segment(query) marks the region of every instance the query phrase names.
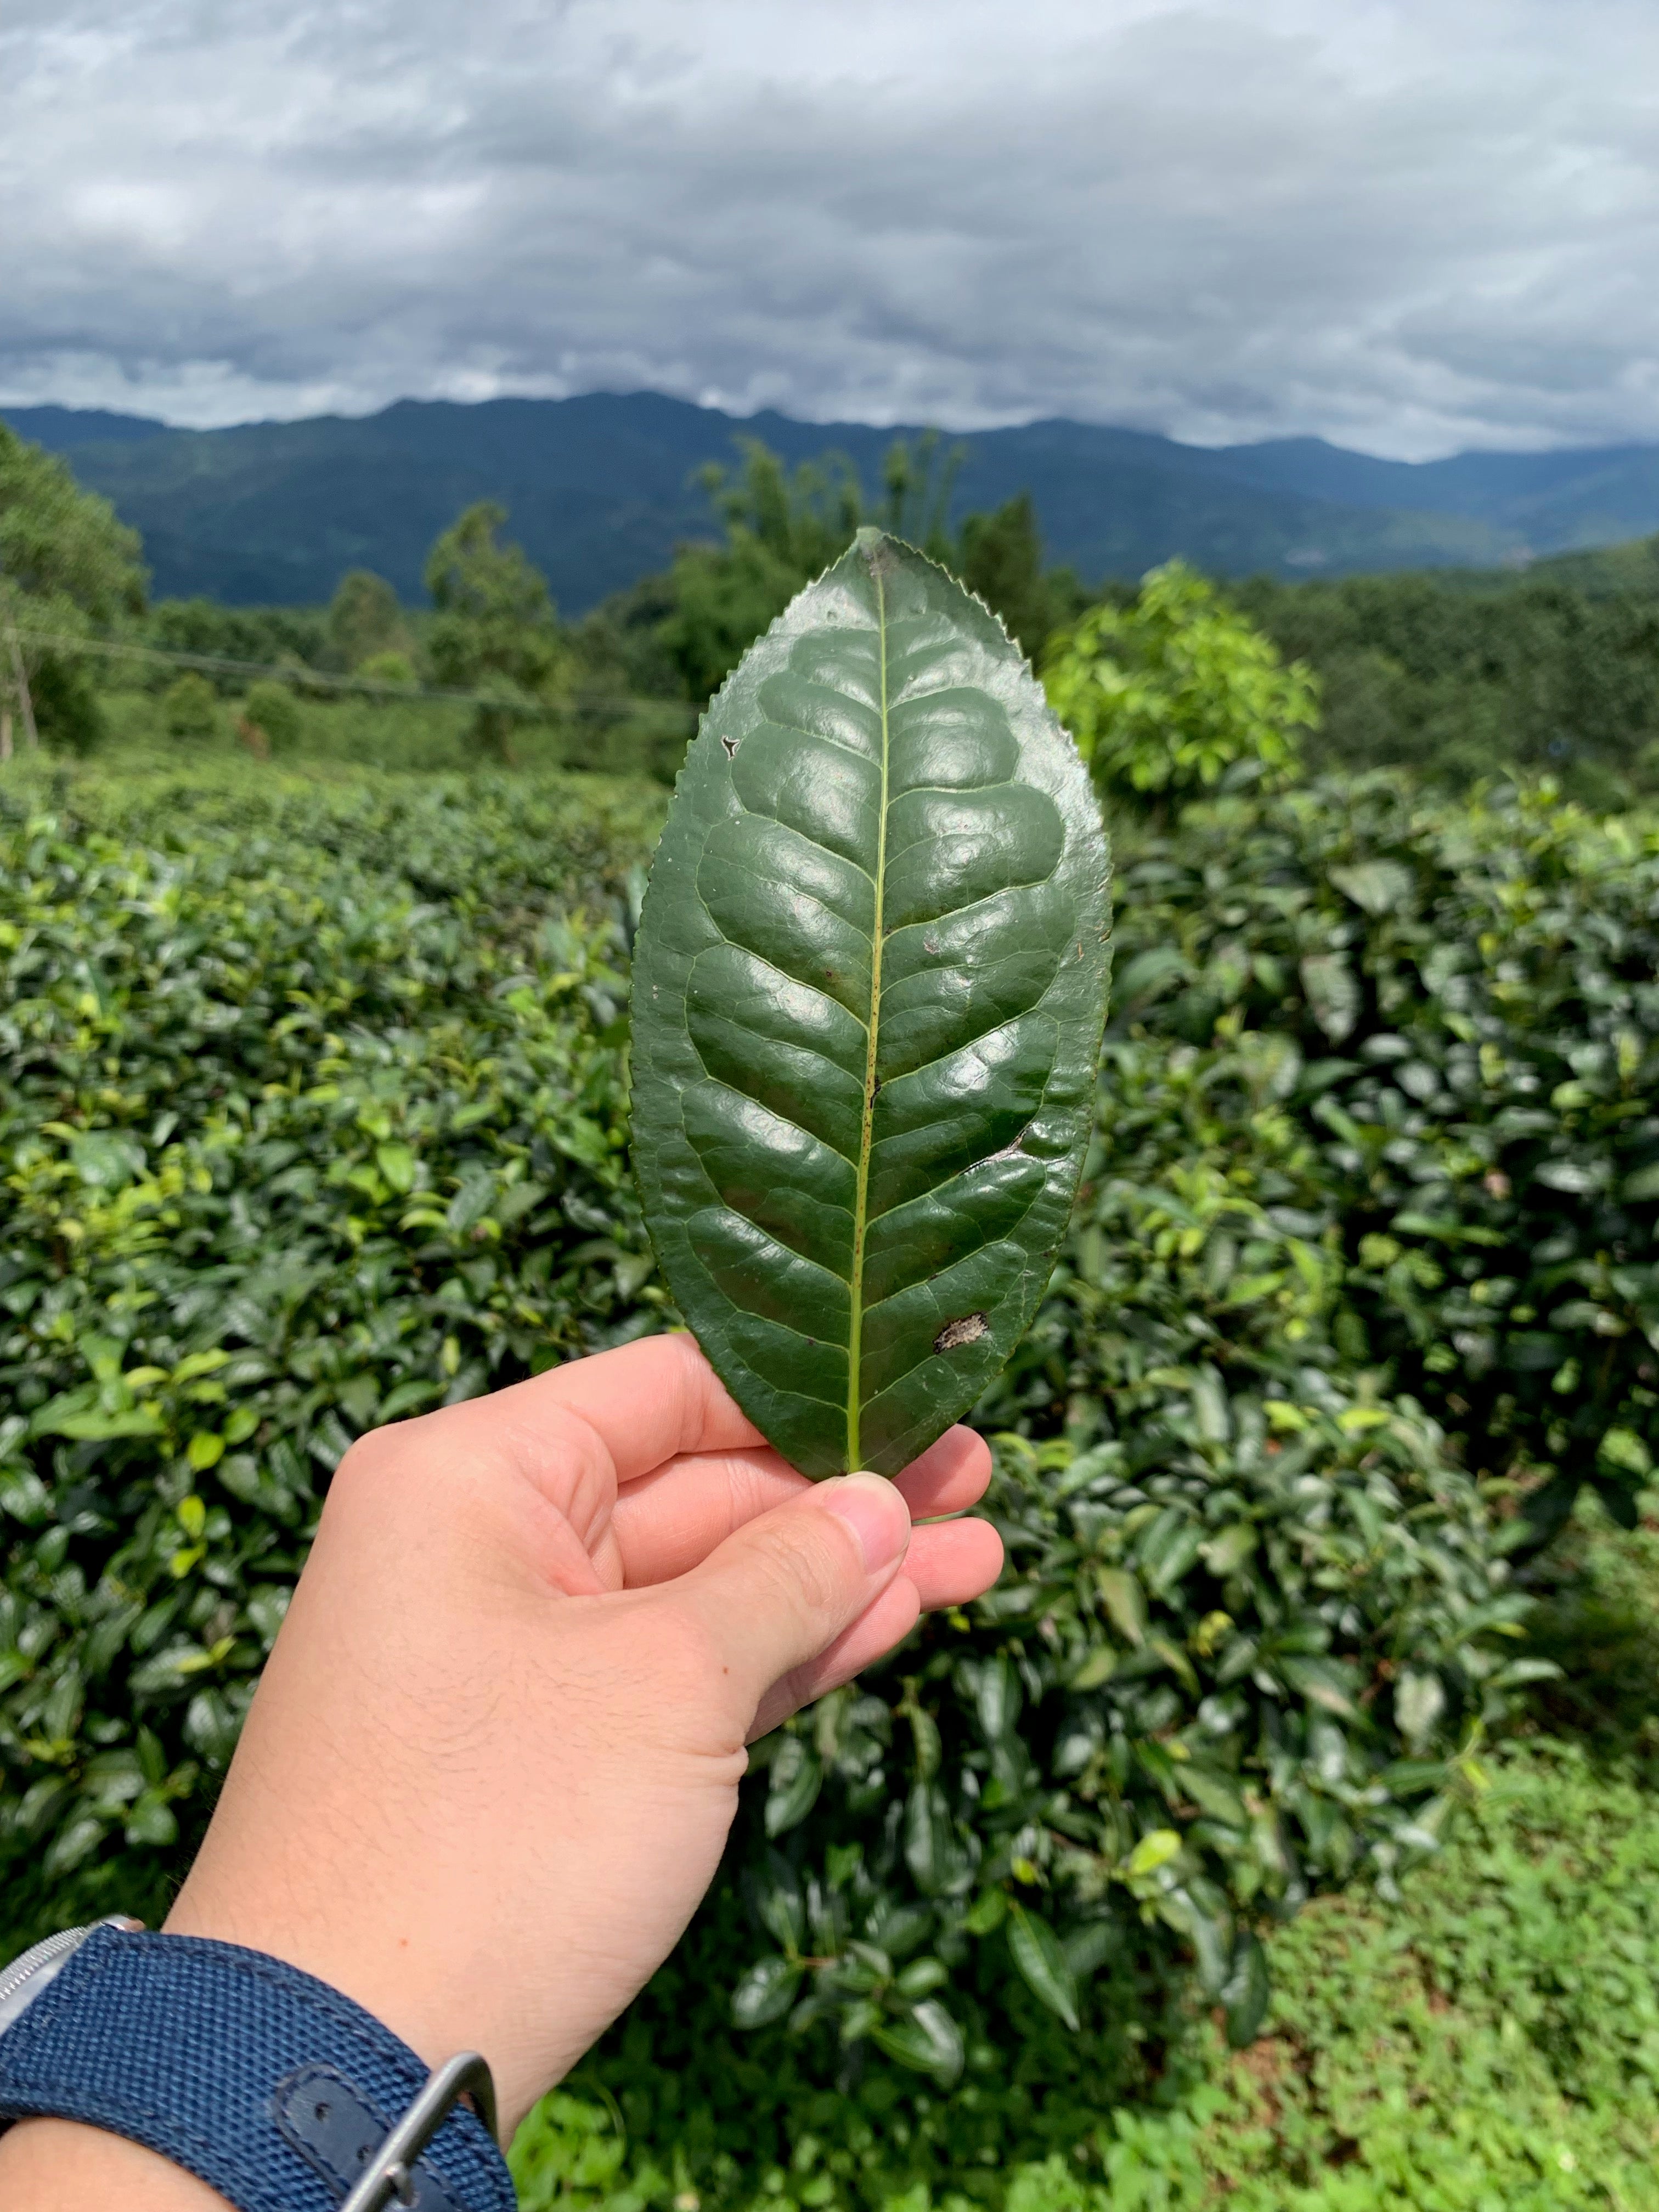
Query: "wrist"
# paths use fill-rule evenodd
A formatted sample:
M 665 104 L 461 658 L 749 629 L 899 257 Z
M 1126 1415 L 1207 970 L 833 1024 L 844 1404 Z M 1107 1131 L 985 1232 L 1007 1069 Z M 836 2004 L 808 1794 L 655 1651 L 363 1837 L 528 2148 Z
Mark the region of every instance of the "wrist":
M 302 1892 L 295 1884 L 286 1897 L 258 1878 L 267 1869 L 249 1864 L 245 1881 L 219 1881 L 206 1869 L 191 1873 L 163 1924 L 163 1933 L 226 1943 L 271 1958 L 340 1992 L 386 2028 L 430 2069 L 443 2064 L 459 2049 L 481 2052 L 495 2080 L 503 2144 L 550 2081 L 544 2038 L 527 2039 L 510 2005 L 510 1976 L 500 1954 L 470 1960 L 451 1943 L 450 1934 L 464 1918 L 463 1900 L 446 1898 L 439 1883 L 403 1911 L 389 1885 L 378 1899 L 335 1896 L 326 1874 Z M 586 2039 L 574 2030 L 565 2064 L 574 2063 Z
M 232 2212 L 225 2199 L 181 2167 L 124 2138 L 78 2123 L 56 2119 L 33 2119 L 20 2122 L 0 2137 L 0 2202 L 11 2212 L 86 2212 L 88 2206 L 118 2206 L 121 2212 Z
M 27 1954 L 12 1979 L 0 2036 L 0 2123 L 75 2122 L 143 2147 L 206 2184 L 191 2212 L 204 2212 L 215 2192 L 239 2212 L 335 2212 L 348 2197 L 356 2212 L 397 2197 L 434 2212 L 510 2212 L 513 2188 L 495 2141 L 496 2112 L 489 2069 L 476 2052 L 458 2052 L 435 2069 L 342 1991 L 266 1953 L 221 1942 L 102 1922 Z M 76 2165 L 106 2168 L 116 2154 L 67 2138 Z M 38 2136 L 9 2158 L 38 2166 L 52 2146 Z M 148 2198 L 163 2185 L 152 2173 L 141 2184 Z M 191 2205 L 174 2186 L 163 2203 Z

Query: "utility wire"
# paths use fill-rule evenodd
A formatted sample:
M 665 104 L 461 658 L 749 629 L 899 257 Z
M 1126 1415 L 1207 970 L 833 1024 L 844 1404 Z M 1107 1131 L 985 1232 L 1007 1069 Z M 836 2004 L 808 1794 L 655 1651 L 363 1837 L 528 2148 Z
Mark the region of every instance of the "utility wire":
M 155 659 L 207 672 L 270 678 L 280 681 L 392 700 L 475 705 L 527 713 L 511 699 L 497 695 L 391 683 L 315 670 L 307 664 L 261 664 L 220 655 L 194 653 L 138 643 L 47 633 L 20 628 L 10 633 L 19 641 L 58 650 Z M 639 701 L 623 694 L 620 698 L 592 701 L 593 707 L 671 707 L 689 715 L 691 708 L 672 701 Z

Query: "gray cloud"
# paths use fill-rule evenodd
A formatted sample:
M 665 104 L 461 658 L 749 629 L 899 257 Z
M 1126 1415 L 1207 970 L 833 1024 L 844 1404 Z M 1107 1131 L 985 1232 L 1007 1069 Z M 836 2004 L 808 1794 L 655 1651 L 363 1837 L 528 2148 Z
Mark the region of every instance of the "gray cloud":
M 196 423 L 371 408 L 400 394 L 466 397 L 647 386 L 732 407 L 963 427 L 1060 412 L 1208 441 L 1308 430 L 1396 455 L 1659 436 L 1659 17 L 1644 0 L 362 0 L 323 9 L 251 0 L 13 0 L 0 28 L 9 124 L 0 150 L 0 398 L 118 405 Z

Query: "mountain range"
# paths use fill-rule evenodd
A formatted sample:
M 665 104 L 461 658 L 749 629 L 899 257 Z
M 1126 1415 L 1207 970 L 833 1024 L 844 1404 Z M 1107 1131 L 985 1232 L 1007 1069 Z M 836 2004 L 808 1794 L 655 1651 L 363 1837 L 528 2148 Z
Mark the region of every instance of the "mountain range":
M 158 595 L 204 594 L 229 604 L 320 604 L 349 567 L 374 568 L 416 600 L 426 548 L 465 503 L 489 495 L 508 507 L 514 535 L 547 574 L 560 606 L 573 615 L 668 562 L 677 542 L 714 533 L 714 514 L 696 476 L 702 464 L 735 461 L 738 439 L 759 438 L 792 464 L 838 450 L 874 490 L 888 445 L 913 430 L 800 422 L 770 410 L 744 418 L 645 392 L 471 403 L 401 401 L 366 419 L 331 416 L 191 432 L 136 416 L 46 406 L 3 410 L 17 433 L 58 452 L 142 533 Z M 1403 568 L 1521 566 L 1535 556 L 1613 543 L 1659 529 L 1659 447 L 1632 446 L 1538 453 L 1468 453 L 1428 463 L 1391 462 L 1307 437 L 1206 449 L 1151 434 L 1055 419 L 969 434 L 953 499 L 957 514 L 1031 492 L 1050 561 L 1071 565 L 1087 580 L 1133 577 L 1176 553 L 1213 574 L 1304 577 Z

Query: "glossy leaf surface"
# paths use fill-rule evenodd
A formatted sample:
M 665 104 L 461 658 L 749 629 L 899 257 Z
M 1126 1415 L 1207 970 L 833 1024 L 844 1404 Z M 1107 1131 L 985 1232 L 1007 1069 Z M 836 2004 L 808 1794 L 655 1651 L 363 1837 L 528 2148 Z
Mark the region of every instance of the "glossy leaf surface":
M 1096 803 L 1079 758 L 1015 647 L 986 608 L 911 548 L 870 531 L 757 641 L 713 703 L 682 773 L 646 900 L 635 960 L 635 1153 L 648 1223 L 669 1285 L 708 1357 L 751 1419 L 798 1468 L 817 1476 L 860 1466 L 896 1474 L 973 1403 L 1011 1353 L 1044 1289 L 1070 1212 L 1087 1130 L 1108 977 L 1107 855 Z

